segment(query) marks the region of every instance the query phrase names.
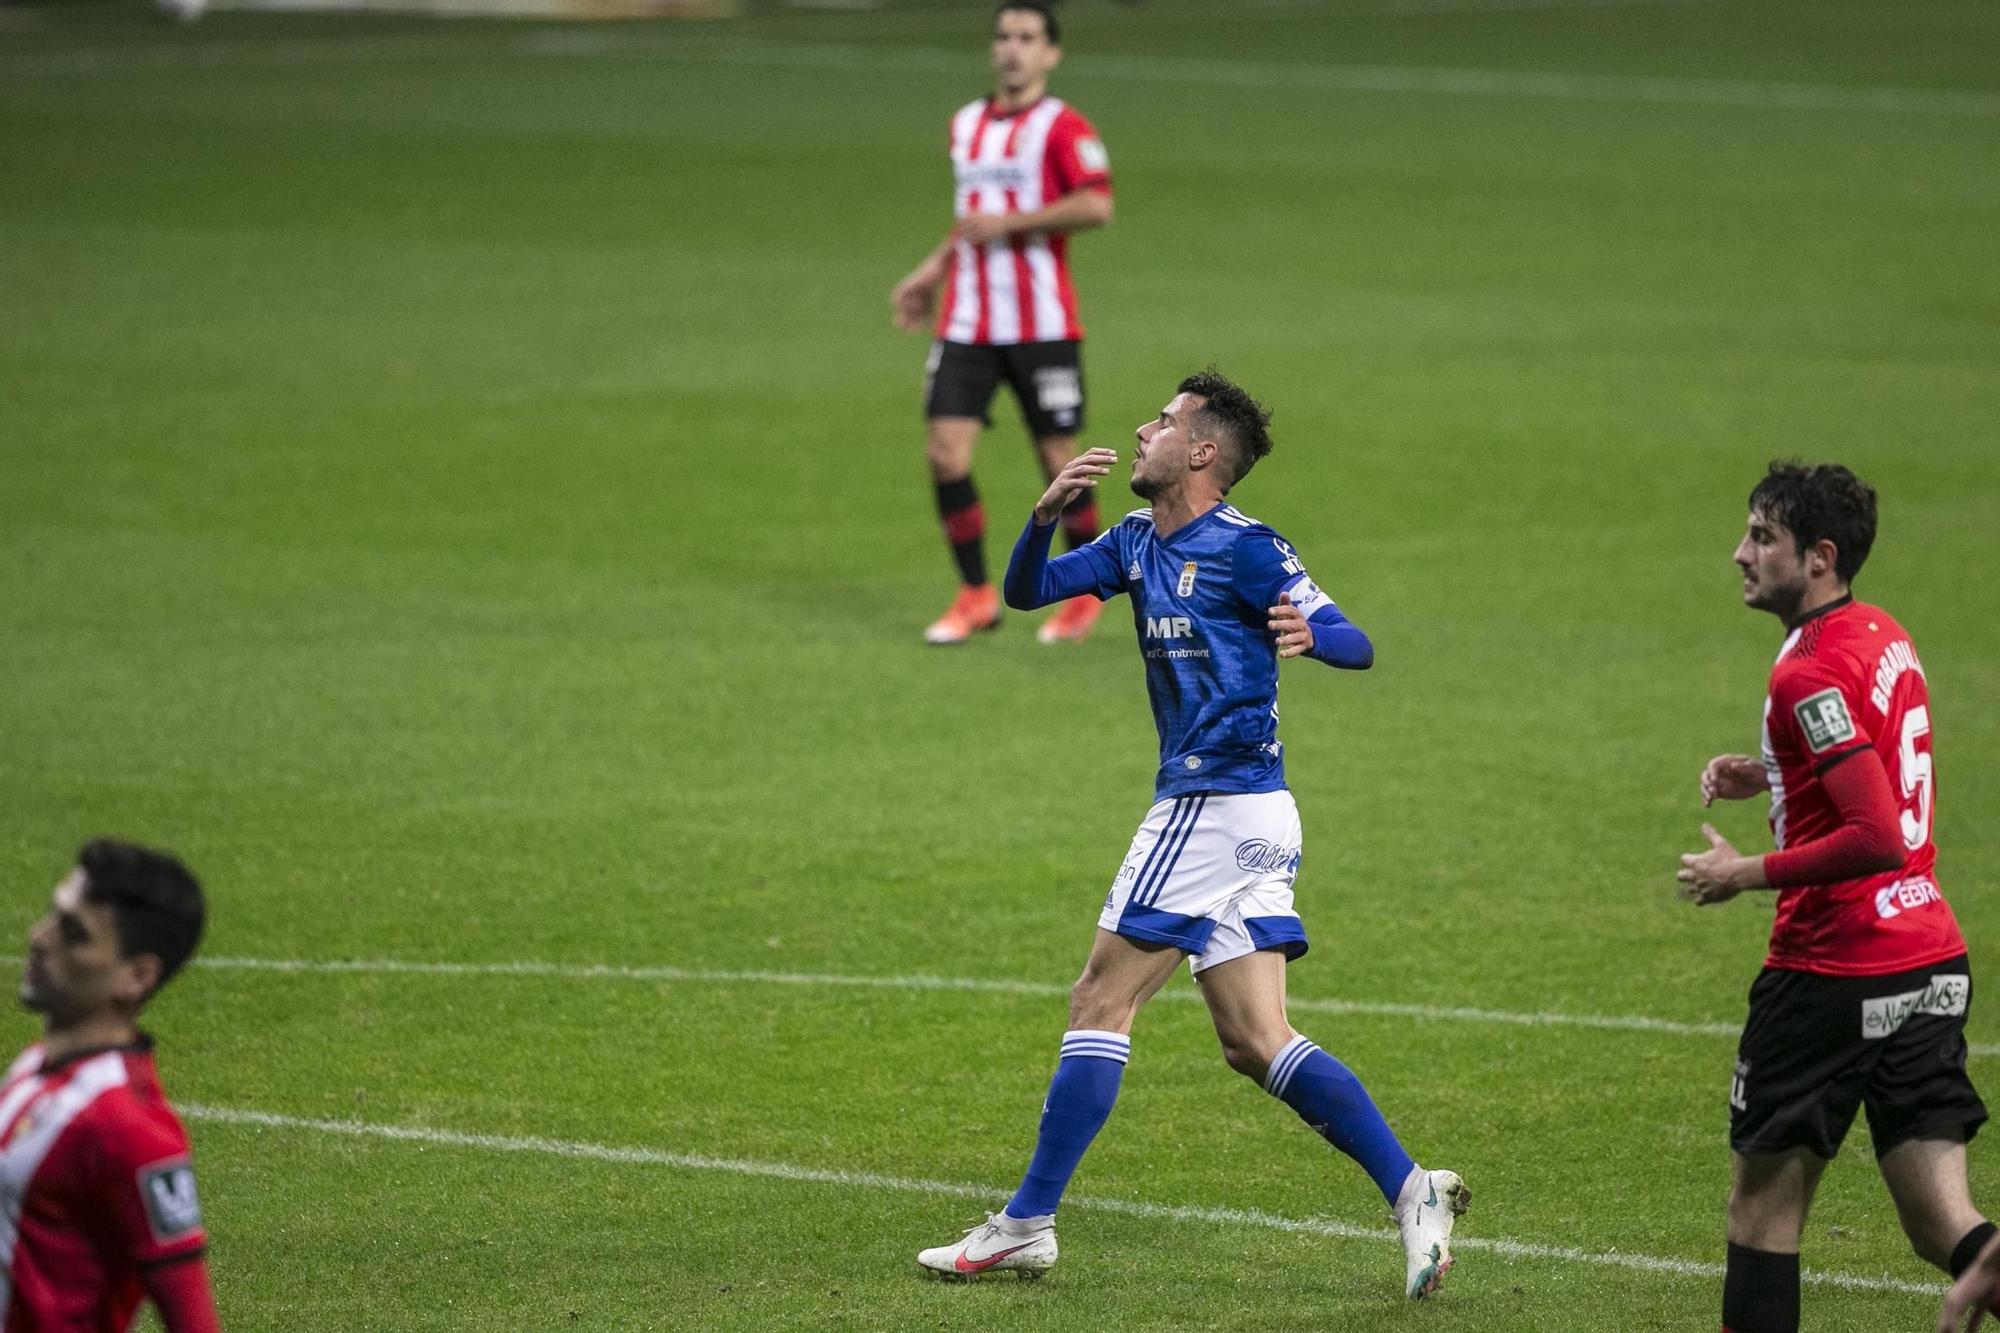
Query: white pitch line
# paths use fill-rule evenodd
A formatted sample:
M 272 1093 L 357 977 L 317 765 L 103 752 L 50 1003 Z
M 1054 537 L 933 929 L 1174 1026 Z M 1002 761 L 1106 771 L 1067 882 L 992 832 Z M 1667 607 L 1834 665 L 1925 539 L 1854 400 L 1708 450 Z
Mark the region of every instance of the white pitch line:
M 1008 1192 L 997 1187 L 725 1157 L 528 1136 L 503 1136 L 349 1120 L 301 1117 L 249 1109 L 190 1104 L 179 1108 L 184 1116 L 202 1122 L 604 1162 L 721 1173 L 797 1182 L 991 1201 Z M 1292 1218 L 1257 1210 L 1176 1205 L 1072 1195 L 1064 1201 L 1071 1207 L 1160 1221 L 1209 1223 L 1394 1244 L 1397 1232 L 1314 1218 Z M 1724 1267 L 1718 1263 L 1615 1251 L 1598 1251 L 1466 1234 L 1453 1239 L 1456 1249 L 1520 1259 L 1621 1268 L 1646 1273 L 1713 1280 L 1723 1277 Z M 1944 1287 L 1893 1278 L 1806 1269 L 1800 1275 L 1805 1283 L 1848 1290 L 1937 1297 Z
M 929 992 L 969 992 L 1052 998 L 1066 998 L 1070 987 L 1046 982 L 917 974 L 889 975 L 700 969 L 666 966 L 567 964 L 532 961 L 473 963 L 389 959 L 325 960 L 220 956 L 198 959 L 196 965 L 208 969 L 286 973 L 520 977 L 570 980 L 853 988 Z M 1317 998 L 1292 996 L 1287 1002 L 1290 1011 L 1528 1027 L 1562 1027 L 1730 1039 L 1740 1034 L 1740 1024 L 1680 1021 L 1641 1015 L 1574 1014 L 1555 1011 L 1507 1011 L 1467 1007 Z M 1162 1000 L 1199 1003 L 1200 993 L 1185 988 L 1161 991 Z M 1972 1045 L 1975 1056 L 2000 1055 L 2000 1045 Z

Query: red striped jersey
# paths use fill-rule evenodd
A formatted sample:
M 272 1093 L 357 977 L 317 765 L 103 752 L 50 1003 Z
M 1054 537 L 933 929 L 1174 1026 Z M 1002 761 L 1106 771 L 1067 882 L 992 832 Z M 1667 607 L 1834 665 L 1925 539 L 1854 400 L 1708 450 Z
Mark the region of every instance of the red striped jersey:
M 1935 795 L 1929 702 L 1924 670 L 1904 629 L 1879 607 L 1844 599 L 1813 614 L 1789 632 L 1771 674 L 1763 731 L 1763 758 L 1771 789 L 1770 826 L 1779 849 L 1823 838 L 1838 829 L 1841 816 L 1820 780 L 1829 769 L 1870 747 L 1878 754 L 1900 807 L 1898 820 L 1906 856 L 1901 868 L 1837 883 L 1780 889 L 1767 967 L 1832 975 L 1881 975 L 1914 969 L 1957 956 L 1966 950 L 1956 919 L 1937 886 L 1932 831 Z
M 1079 189 L 1111 190 L 1108 157 L 1092 126 L 1080 113 L 1057 98 L 1044 97 L 1022 110 L 1002 113 L 989 97 L 966 105 L 951 119 L 950 148 L 956 179 L 955 216 L 1031 213 Z M 1035 232 L 1012 235 L 983 245 L 955 241 L 937 327 L 938 338 L 958 343 L 991 344 L 1077 340 L 1083 337 L 1067 260 L 1067 234 Z
M 206 1246 L 186 1133 L 163 1095 L 148 1043 L 137 1046 L 91 1051 L 48 1065 L 39 1045 L 30 1046 L 9 1070 L 0 1090 L 0 1321 L 4 1333 L 123 1333 L 143 1297 L 142 1266 L 192 1258 Z

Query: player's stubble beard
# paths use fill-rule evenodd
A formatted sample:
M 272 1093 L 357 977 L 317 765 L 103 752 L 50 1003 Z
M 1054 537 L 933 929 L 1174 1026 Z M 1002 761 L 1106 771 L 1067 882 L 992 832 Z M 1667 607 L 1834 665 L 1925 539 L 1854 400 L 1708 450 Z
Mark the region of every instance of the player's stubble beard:
M 1745 591 L 1744 600 L 1747 607 L 1771 613 L 1789 628 L 1796 622 L 1807 592 L 1807 586 L 1803 578 L 1791 583 L 1769 581 L 1759 575 Z

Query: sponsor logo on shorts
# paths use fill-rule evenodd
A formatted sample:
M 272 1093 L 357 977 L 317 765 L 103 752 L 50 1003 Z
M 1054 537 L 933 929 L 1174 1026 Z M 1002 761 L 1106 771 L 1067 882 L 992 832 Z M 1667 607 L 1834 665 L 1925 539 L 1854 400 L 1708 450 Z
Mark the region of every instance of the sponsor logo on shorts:
M 1033 371 L 1033 378 L 1038 404 L 1042 410 L 1072 423 L 1083 402 L 1080 374 L 1074 367 L 1060 366 L 1044 366 Z
M 1812 753 L 1819 754 L 1837 745 L 1853 740 L 1857 734 L 1840 691 L 1835 687 L 1814 694 L 1796 704 L 1794 711 Z
M 1923 988 L 1895 995 L 1863 1000 L 1861 1011 L 1862 1036 L 1865 1040 L 1891 1036 L 1915 1015 L 1961 1016 L 1966 1013 L 1970 989 L 1969 976 L 1964 974 L 1937 974 Z
M 1879 918 L 1886 920 L 1899 916 L 1903 911 L 1917 909 L 1942 900 L 1941 892 L 1932 880 L 1925 878 L 1911 880 L 1898 880 L 1877 891 L 1875 898 L 1875 907 Z
M 1280 873 L 1295 874 L 1301 858 L 1300 848 L 1283 846 L 1263 839 L 1251 839 L 1238 844 L 1235 850 L 1235 862 L 1241 870 L 1254 873 Z

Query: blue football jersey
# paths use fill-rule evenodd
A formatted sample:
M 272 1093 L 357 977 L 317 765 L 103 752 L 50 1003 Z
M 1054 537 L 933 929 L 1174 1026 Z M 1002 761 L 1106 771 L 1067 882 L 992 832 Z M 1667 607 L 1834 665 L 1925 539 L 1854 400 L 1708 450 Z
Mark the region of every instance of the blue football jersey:
M 1198 792 L 1253 793 L 1284 788 L 1283 748 L 1277 737 L 1278 656 L 1268 614 L 1283 592 L 1309 617 L 1316 639 L 1310 655 L 1345 668 L 1370 665 L 1373 647 L 1308 576 L 1296 551 L 1270 528 L 1223 503 L 1163 539 L 1156 536 L 1151 510 L 1137 510 L 1083 548 L 1048 561 L 1045 554 L 1054 528 L 1027 527 L 1006 578 L 1009 603 L 1024 608 L 1087 592 L 1105 600 L 1120 593 L 1129 595 L 1160 743 L 1156 796 L 1162 798 Z

